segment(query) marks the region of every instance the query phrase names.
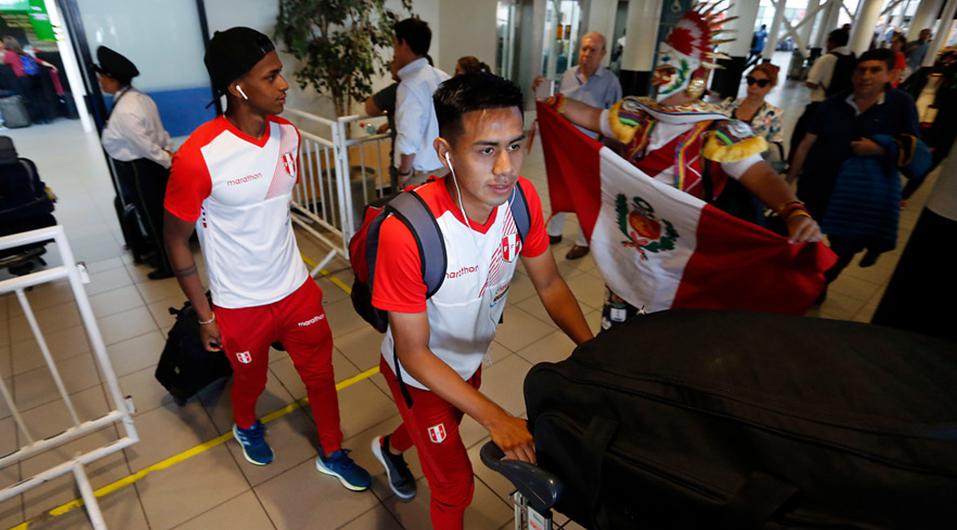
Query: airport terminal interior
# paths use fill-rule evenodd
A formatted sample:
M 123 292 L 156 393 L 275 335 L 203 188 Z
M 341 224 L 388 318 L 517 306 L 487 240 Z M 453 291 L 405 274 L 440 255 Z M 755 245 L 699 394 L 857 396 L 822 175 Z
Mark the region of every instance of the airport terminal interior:
M 379 372 L 381 335 L 357 315 L 349 295 L 354 275 L 344 252 L 342 216 L 314 213 L 318 202 L 333 204 L 337 180 L 296 193 L 296 243 L 321 290 L 333 340 L 333 359 L 345 449 L 373 475 L 370 491 L 354 493 L 316 470 L 316 426 L 304 400 L 307 392 L 288 354 L 271 349 L 266 390 L 256 403 L 276 459 L 268 466 L 250 466 L 232 435 L 231 378 L 218 380 L 181 404 L 153 377 L 169 332 L 186 299 L 175 278 L 150 279 L 151 265 L 134 262 L 117 215 L 115 173 L 98 137 L 111 100 L 91 84 L 96 45 L 108 45 L 128 55 L 143 72 L 141 90 L 153 92 L 174 144 L 179 147 L 197 125 L 215 116 L 216 107 L 202 108 L 210 96 L 201 49 L 215 31 L 243 24 L 273 36 L 280 0 L 249 0 L 234 8 L 231 1 L 172 1 L 168 8 L 182 34 L 166 34 L 162 42 L 144 43 L 122 24 L 147 23 L 145 1 L 83 0 L 1 1 L 4 30 L 49 59 L 64 82 L 31 87 L 28 126 L 5 126 L 0 134 L 11 138 L 18 156 L 33 161 L 41 179 L 57 197 L 53 214 L 88 281 L 82 286 L 122 395 L 128 397 L 139 442 L 85 464 L 86 486 L 96 490 L 102 519 L 110 529 L 429 529 L 429 489 L 414 449 L 406 454 L 420 494 L 408 503 L 391 492 L 385 472 L 369 449 L 372 439 L 390 432 L 402 421 L 385 380 Z M 535 118 L 530 85 L 536 74 L 557 85 L 564 71 L 577 64 L 582 35 L 595 30 L 607 36 L 603 67 L 620 75 L 625 95 L 647 94 L 657 36 L 646 53 L 628 47 L 641 31 L 626 24 L 649 10 L 666 26 L 691 5 L 680 0 L 508 0 L 502 1 L 414 0 L 410 8 L 432 25 L 434 63 L 451 74 L 458 56 L 475 55 L 494 72 L 515 81 L 527 94 L 525 129 L 531 129 Z M 9 455 L 73 426 L 75 417 L 60 395 L 65 390 L 79 421 L 98 419 L 117 407 L 68 279 L 61 278 L 23 290 L 63 385 L 53 377 L 17 293 L 5 289 L 0 297 L 0 373 L 9 396 L 0 400 L 0 455 Z M 782 133 L 787 140 L 811 96 L 804 80 L 811 62 L 802 51 L 823 46 L 823 35 L 845 23 L 874 38 L 866 46 L 885 47 L 895 31 L 913 41 L 913 28 L 932 27 L 935 52 L 951 45 L 955 0 L 738 0 L 753 3 L 747 29 L 738 26 L 734 38 L 750 41 L 762 25 L 770 29 L 760 58 L 780 67 L 780 77 L 765 99 L 783 110 Z M 505 312 L 483 366 L 481 391 L 513 415 L 524 416 L 523 380 L 534 364 L 565 360 L 576 346 L 552 320 L 521 265 L 511 283 Z M 870 323 L 910 235 L 938 177 L 939 167 L 901 207 L 896 249 L 883 254 L 876 264 L 862 269 L 856 260 L 830 285 L 826 299 L 807 310 L 806 317 Z M 75 473 L 70 472 L 0 501 L 0 528 L 59 529 L 93 528 L 88 512 L 75 501 L 83 496 Z M 512 484 L 480 462 L 479 449 L 490 440 L 488 432 L 467 415 L 460 428 L 475 474 L 474 498 L 465 513 L 465 529 L 513 529 Z M 284 52 L 284 72 L 292 85 L 283 116 L 304 130 L 302 163 L 321 177 L 331 175 L 333 149 L 315 138 L 331 138 L 323 120 L 336 119 L 331 99 L 293 81 L 297 61 Z M 549 249 L 594 334 L 600 330 L 606 285 L 592 254 L 567 260 L 580 228 L 571 214 L 559 242 Z M 385 120 L 365 117 L 349 121 L 341 130 L 358 144 L 344 156 L 360 175 L 349 190 L 356 211 L 389 183 L 388 136 L 363 144 Z M 107 422 L 75 439 L 0 467 L 0 490 L 125 436 L 123 422 Z M 541 195 L 546 216 L 550 210 L 546 164 L 540 138 L 533 138 L 521 171 Z M 64 264 L 64 251 L 50 242 L 43 256 L 26 270 L 13 267 L 0 271 L 0 283 Z M 8 10 L 7 5 L 45 6 L 52 35 L 28 28 L 30 13 Z M 743 96 L 749 88 L 742 68 L 733 80 L 710 84 L 715 102 L 728 92 Z M 925 120 L 937 86 L 929 82 L 916 99 L 918 117 Z M 557 512 L 555 528 L 584 528 Z M 387 74 L 372 79 L 375 90 L 388 85 Z M 206 273 L 199 247 L 193 246 L 200 273 Z M 354 102 L 349 114 L 363 115 L 361 101 Z M 196 78 L 163 85 L 172 75 Z M 147 29 L 158 38 L 162 29 Z

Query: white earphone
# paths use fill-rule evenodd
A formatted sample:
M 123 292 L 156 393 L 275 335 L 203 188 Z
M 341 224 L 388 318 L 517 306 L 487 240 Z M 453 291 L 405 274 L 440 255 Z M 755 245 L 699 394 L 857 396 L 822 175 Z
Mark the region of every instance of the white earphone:
M 446 150 L 444 157 L 450 168 L 451 169 L 452 164 L 450 158 L 449 152 L 447 151 Z
M 236 87 L 237 91 L 240 93 L 244 100 L 248 100 L 249 99 L 248 97 L 243 90 L 240 85 L 237 84 Z

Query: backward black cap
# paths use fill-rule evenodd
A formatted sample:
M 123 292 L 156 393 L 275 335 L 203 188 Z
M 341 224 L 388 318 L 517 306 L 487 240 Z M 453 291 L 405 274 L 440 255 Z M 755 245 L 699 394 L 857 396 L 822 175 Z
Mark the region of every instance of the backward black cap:
M 264 34 L 249 27 L 235 27 L 222 31 L 215 32 L 207 47 L 204 59 L 205 65 L 210 77 L 215 96 L 218 97 L 224 94 L 228 85 L 245 74 L 266 55 L 275 49 L 271 40 Z

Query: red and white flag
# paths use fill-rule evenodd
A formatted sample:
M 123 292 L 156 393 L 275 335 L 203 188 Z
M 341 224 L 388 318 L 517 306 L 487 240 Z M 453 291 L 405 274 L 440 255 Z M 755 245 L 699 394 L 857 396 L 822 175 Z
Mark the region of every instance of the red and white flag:
M 822 243 L 790 244 L 786 238 L 732 216 L 688 194 L 654 180 L 608 148 L 580 133 L 575 127 L 549 107 L 538 104 L 538 120 L 547 171 L 552 212 L 576 212 L 600 272 L 611 290 L 633 305 L 651 312 L 674 308 L 738 309 L 796 314 L 805 313 L 824 287 L 823 273 L 835 262 L 835 255 Z

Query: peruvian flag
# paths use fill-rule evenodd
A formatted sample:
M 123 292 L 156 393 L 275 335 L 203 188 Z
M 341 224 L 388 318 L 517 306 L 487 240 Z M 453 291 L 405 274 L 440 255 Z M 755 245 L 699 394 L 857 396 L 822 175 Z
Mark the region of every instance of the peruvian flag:
M 837 259 L 823 243 L 790 244 L 784 237 L 730 215 L 686 193 L 652 179 L 610 149 L 584 135 L 551 108 L 538 103 L 538 120 L 547 171 L 552 212 L 575 212 L 590 243 L 594 259 L 608 287 L 631 304 L 648 312 L 679 308 L 738 309 L 795 314 L 805 313 L 824 287 L 823 274 Z

